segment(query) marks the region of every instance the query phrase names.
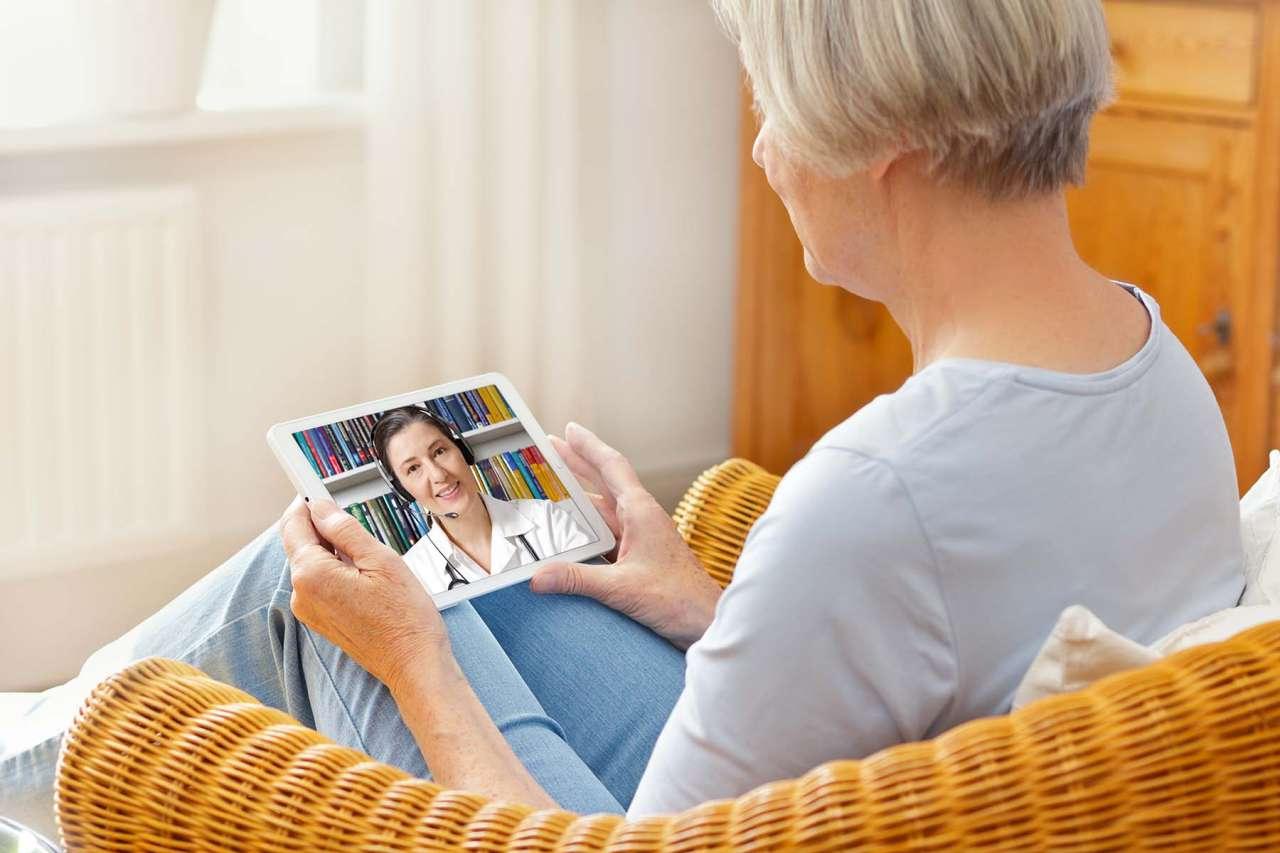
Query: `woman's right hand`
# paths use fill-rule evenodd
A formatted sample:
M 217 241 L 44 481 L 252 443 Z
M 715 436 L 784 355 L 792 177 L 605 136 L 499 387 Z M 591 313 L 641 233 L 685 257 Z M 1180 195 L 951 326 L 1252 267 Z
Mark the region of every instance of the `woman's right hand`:
M 534 573 L 530 587 L 536 592 L 589 596 L 645 625 L 683 650 L 702 636 L 711 620 L 722 589 L 705 571 L 677 531 L 671 518 L 642 485 L 628 460 L 585 428 L 571 422 L 565 429 L 565 441 L 551 435 L 553 446 L 586 489 L 597 489 L 598 493 L 589 495 L 617 539 L 616 561 L 609 565 L 551 562 Z

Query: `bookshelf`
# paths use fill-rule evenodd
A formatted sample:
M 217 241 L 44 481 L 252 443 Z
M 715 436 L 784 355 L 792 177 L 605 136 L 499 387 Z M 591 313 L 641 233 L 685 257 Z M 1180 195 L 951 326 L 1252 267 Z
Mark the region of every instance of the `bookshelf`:
M 389 488 L 379 475 L 374 462 L 321 479 L 337 504 L 344 507 L 352 503 L 365 501 L 389 492 Z M 532 444 L 532 440 L 517 418 L 460 433 L 473 449 L 477 460 L 486 459 L 492 456 Z

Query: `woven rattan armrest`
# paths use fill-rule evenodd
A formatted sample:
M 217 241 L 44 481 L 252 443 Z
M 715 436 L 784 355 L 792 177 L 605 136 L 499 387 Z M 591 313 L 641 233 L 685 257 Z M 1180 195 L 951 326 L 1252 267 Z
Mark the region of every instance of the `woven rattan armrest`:
M 182 663 L 149 658 L 98 685 L 65 740 L 58 771 L 57 806 L 64 843 L 74 850 L 380 850 L 461 849 L 502 851 L 843 850 L 1073 849 L 1263 850 L 1280 848 L 1280 622 L 1250 630 L 1228 642 L 1193 648 L 1151 666 L 1109 678 L 1079 693 L 1042 700 L 1010 715 L 970 722 L 932 741 L 892 747 L 864 760 L 830 762 L 795 780 L 766 785 L 733 801 L 711 802 L 675 816 L 627 822 L 616 816 L 581 816 L 490 801 L 476 794 L 444 790 L 339 745 Z
M 706 570 L 722 587 L 728 584 L 750 528 L 767 507 L 780 478 L 744 459 L 732 458 L 709 469 L 697 478 L 680 501 L 673 515 L 677 528 Z

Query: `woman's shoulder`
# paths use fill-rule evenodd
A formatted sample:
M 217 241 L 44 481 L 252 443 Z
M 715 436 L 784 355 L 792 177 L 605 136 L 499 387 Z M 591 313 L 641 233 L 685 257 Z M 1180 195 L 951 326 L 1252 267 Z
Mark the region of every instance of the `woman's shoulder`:
M 947 423 L 975 409 L 985 395 L 1002 377 L 998 375 L 981 375 L 973 372 L 941 369 L 924 371 L 911 377 L 896 391 L 879 395 L 830 430 L 815 443 L 814 449 L 829 448 L 852 450 L 863 456 L 886 460 L 891 460 Z

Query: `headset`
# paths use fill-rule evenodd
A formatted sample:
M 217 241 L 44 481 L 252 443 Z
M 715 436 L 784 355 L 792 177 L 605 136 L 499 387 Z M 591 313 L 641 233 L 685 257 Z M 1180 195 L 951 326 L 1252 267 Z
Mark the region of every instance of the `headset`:
M 453 425 L 433 412 L 423 404 L 414 404 L 398 408 L 412 410 L 441 431 L 459 450 L 468 466 L 474 466 L 476 462 L 474 452 L 468 443 Z M 401 483 L 380 455 L 375 441 L 371 444 L 377 470 L 392 492 L 406 507 L 416 500 Z M 426 524 L 426 538 L 444 561 L 449 581 L 447 590 L 470 583 L 460 571 L 429 536 L 437 515 L 423 507 L 423 514 Z M 517 534 L 518 538 L 535 561 L 541 559 L 530 544 L 524 534 Z M 458 518 L 458 512 L 443 513 L 445 518 Z

